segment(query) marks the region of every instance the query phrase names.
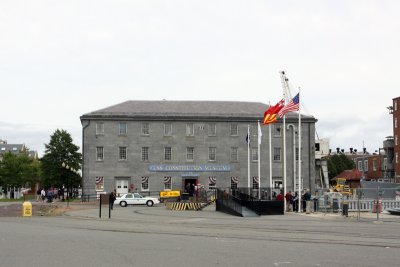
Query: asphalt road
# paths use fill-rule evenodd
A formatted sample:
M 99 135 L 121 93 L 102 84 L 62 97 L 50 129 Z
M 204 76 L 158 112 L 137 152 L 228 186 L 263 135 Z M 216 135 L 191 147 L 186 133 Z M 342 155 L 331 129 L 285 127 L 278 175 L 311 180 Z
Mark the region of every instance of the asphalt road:
M 400 217 L 385 217 L 378 223 L 371 219 L 358 221 L 354 218 L 346 218 L 338 216 L 304 215 L 265 216 L 257 218 L 240 218 L 217 212 L 211 206 L 203 211 L 170 211 L 161 205 L 156 207 L 115 207 L 109 220 L 107 209 L 103 210 L 103 218 L 99 218 L 98 208 L 79 210 L 72 210 L 63 216 L 0 217 L 0 266 L 163 266 L 333 266 L 398 266 L 400 249 Z

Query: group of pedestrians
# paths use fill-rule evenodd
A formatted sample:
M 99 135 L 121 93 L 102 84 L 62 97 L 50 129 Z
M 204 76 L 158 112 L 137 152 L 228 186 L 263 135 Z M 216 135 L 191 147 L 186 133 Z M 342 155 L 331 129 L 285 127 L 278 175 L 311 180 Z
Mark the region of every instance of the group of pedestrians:
M 299 210 L 299 196 L 297 190 L 296 192 L 288 191 L 284 197 L 282 191 L 277 195 L 276 200 L 281 201 L 286 201 L 286 211 L 289 212 L 293 212 L 291 211 L 298 212 Z M 310 209 L 311 195 L 308 189 L 304 189 L 304 190 L 301 196 L 301 205 L 300 209 L 307 214 L 311 213 L 310 212 Z
M 47 188 L 49 189 L 41 188 L 42 189 L 39 188 L 36 193 L 36 201 L 39 202 L 52 202 L 56 199 L 64 200 L 64 188 L 57 189 L 55 188 Z

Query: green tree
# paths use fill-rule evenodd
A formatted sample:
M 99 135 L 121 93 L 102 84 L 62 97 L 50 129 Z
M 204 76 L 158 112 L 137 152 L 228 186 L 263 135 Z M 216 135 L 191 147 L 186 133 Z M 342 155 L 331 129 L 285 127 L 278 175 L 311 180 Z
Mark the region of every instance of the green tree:
M 69 188 L 78 186 L 81 182 L 81 177 L 73 170 L 78 171 L 80 168 L 82 159 L 82 155 L 78 151 L 79 147 L 74 144 L 71 136 L 67 131 L 58 129 L 50 136 L 50 140 L 49 144 L 45 144 L 45 153 L 41 160 L 43 177 L 43 186 L 53 186 L 60 187 L 63 185 Z
M 329 179 L 331 180 L 345 170 L 350 170 L 354 168 L 355 166 L 354 162 L 345 155 L 343 154 L 337 154 L 330 156 L 328 159 L 328 169 Z
M 5 187 L 21 187 L 30 186 L 34 184 L 40 180 L 40 163 L 39 161 L 28 156 L 27 150 L 18 155 L 13 154 L 10 152 L 5 154 L 2 161 L 0 161 L 0 186 Z

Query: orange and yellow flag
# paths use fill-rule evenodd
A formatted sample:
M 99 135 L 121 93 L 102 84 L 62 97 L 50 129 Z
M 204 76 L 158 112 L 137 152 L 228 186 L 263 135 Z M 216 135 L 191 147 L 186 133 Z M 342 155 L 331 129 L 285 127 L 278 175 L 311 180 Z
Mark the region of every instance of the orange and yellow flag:
M 270 106 L 264 113 L 263 125 L 271 124 L 272 123 L 276 122 L 277 118 L 277 114 L 284 106 L 284 99 L 282 99 L 274 106 Z

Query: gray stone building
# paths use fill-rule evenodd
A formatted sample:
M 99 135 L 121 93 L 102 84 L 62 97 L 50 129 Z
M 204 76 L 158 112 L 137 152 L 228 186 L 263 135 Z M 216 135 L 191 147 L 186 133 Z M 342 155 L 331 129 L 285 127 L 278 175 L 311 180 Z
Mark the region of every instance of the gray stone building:
M 81 117 L 83 140 L 83 194 L 93 194 L 110 191 L 116 189 L 119 194 L 130 191 L 134 191 L 155 195 L 164 190 L 182 190 L 189 182 L 207 189 L 222 188 L 247 187 L 249 179 L 251 188 L 256 189 L 260 180 L 262 187 L 270 187 L 269 166 L 269 126 L 261 126 L 262 132 L 260 149 L 261 179 L 258 179 L 258 121 L 262 122 L 264 111 L 268 108 L 267 104 L 252 102 L 201 101 L 163 101 L 128 101 L 109 107 L 82 115 Z M 301 154 L 303 187 L 313 190 L 315 183 L 315 117 L 302 115 L 302 139 Z M 277 188 L 282 187 L 283 175 L 283 156 L 282 119 L 271 125 L 272 183 Z M 298 157 L 297 131 L 298 113 L 286 114 L 287 190 L 293 190 L 294 157 Z M 250 179 L 248 177 L 248 147 L 246 141 L 248 127 L 250 132 Z M 293 133 L 296 137 L 296 143 L 293 147 Z

